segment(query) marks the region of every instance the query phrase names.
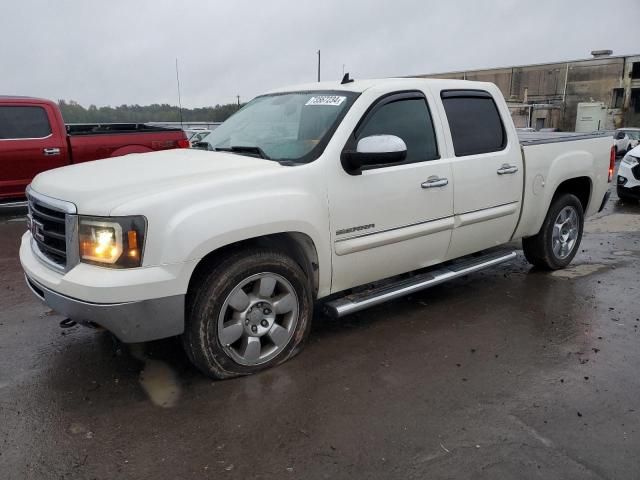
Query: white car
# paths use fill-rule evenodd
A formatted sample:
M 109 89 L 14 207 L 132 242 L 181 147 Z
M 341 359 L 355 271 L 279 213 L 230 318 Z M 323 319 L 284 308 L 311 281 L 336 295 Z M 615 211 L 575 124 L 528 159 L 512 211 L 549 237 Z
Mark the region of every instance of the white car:
M 616 151 L 616 155 L 624 155 L 637 146 L 640 141 L 640 128 L 622 128 L 616 130 L 614 133 L 614 143 Z
M 521 239 L 528 262 L 545 269 L 566 268 L 580 248 L 584 218 L 601 210 L 607 198 L 615 160 L 611 135 L 516 133 L 506 101 L 494 83 L 411 78 L 317 83 L 277 90 L 255 98 L 208 136 L 213 151 L 173 150 L 84 163 L 42 173 L 34 179 L 28 191 L 30 228 L 21 239 L 20 258 L 29 287 L 54 310 L 78 322 L 99 324 L 125 342 L 141 342 L 180 334 L 189 359 L 208 376 L 223 378 L 254 373 L 287 360 L 299 351 L 309 333 L 315 304 L 338 317 L 507 261 L 517 254 L 505 244 Z
M 619 166 L 617 177 L 617 193 L 619 198 L 625 200 L 640 200 L 640 145 L 629 151 L 624 157 Z

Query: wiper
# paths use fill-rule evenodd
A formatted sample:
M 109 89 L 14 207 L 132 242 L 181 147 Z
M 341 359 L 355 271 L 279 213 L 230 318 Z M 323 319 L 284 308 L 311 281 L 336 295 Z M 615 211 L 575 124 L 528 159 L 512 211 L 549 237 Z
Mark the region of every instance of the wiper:
M 196 149 L 204 150 L 208 150 L 210 149 L 210 145 L 206 142 L 193 142 L 191 148 Z
M 224 147 L 215 147 L 214 150 L 217 151 L 225 151 L 235 153 L 240 153 L 240 154 L 244 153 L 252 155 L 256 155 L 263 159 L 272 160 L 260 147 L 256 146 L 244 146 L 236 145 L 238 146 Z

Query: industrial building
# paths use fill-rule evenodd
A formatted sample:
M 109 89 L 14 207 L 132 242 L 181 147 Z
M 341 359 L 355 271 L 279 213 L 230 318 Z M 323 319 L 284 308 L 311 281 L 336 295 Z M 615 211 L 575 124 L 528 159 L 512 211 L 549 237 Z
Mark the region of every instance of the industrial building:
M 609 130 L 622 127 L 640 127 L 640 55 L 614 56 L 611 50 L 591 51 L 592 58 L 559 62 L 432 74 L 421 74 L 416 77 L 461 79 L 493 82 L 499 87 L 507 100 L 517 127 L 548 128 L 557 128 L 564 131 L 574 131 Z

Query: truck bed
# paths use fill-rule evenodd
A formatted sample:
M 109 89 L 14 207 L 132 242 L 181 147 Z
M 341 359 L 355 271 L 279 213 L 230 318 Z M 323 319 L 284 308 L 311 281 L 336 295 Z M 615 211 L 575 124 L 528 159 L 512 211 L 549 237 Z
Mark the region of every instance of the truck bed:
M 66 130 L 69 135 L 85 135 L 108 134 L 137 133 L 146 132 L 144 133 L 157 132 L 182 131 L 182 128 L 167 127 L 142 123 L 97 123 L 93 124 L 66 124 Z
M 600 131 L 586 133 L 576 132 L 528 132 L 518 131 L 517 133 L 521 145 L 533 145 L 553 143 L 563 142 L 612 136 L 612 132 Z

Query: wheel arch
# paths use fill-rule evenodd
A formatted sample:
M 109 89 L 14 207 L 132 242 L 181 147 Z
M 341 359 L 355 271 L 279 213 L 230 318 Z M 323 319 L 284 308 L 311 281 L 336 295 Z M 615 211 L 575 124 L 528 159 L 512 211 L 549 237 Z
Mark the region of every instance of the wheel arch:
M 593 184 L 591 178 L 587 176 L 580 176 L 578 177 L 570 178 L 563 181 L 557 186 L 553 194 L 549 207 L 558 196 L 567 193 L 575 195 L 580 201 L 584 212 L 586 213 L 592 196 Z
M 188 283 L 187 296 L 193 290 L 200 278 L 216 264 L 220 259 L 232 252 L 244 249 L 257 248 L 271 248 L 290 255 L 303 270 L 312 283 L 313 295 L 317 299 L 320 283 L 319 270 L 320 268 L 317 249 L 311 237 L 304 233 L 298 232 L 280 232 L 278 233 L 268 234 L 240 240 L 220 247 L 210 252 L 200 259 L 192 273 Z
M 109 157 L 116 157 L 136 153 L 146 153 L 153 152 L 153 149 L 144 145 L 133 144 L 122 146 L 110 153 Z

